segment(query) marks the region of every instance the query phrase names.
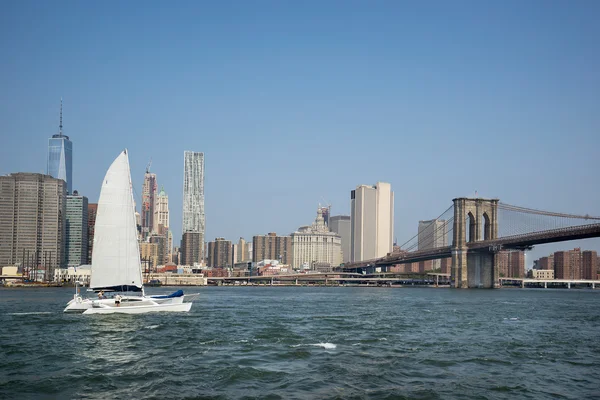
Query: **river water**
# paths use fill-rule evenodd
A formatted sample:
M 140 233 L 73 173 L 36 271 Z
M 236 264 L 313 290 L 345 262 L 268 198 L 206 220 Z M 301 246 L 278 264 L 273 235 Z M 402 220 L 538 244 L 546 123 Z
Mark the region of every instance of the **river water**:
M 398 398 L 431 399 L 476 399 L 553 398 L 576 399 L 600 398 L 600 290 L 532 289 L 466 290 L 433 288 L 281 287 L 203 287 L 184 290 L 202 293 L 189 314 L 77 315 L 61 313 L 74 290 L 65 288 L 0 289 L 0 398 L 5 399 L 192 399 L 387 399 Z M 171 291 L 175 288 L 150 288 L 155 293 Z

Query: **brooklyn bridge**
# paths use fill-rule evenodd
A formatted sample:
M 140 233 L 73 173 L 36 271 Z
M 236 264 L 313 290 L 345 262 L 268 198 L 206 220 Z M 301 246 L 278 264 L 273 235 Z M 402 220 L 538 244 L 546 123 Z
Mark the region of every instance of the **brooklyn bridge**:
M 576 215 L 543 211 L 505 204 L 496 199 L 470 198 L 455 198 L 452 205 L 436 218 L 421 227 L 416 235 L 400 246 L 400 250 L 389 253 L 386 257 L 344 264 L 343 272 L 354 272 L 380 268 L 384 270 L 389 266 L 424 261 L 451 258 L 450 274 L 453 287 L 460 288 L 492 288 L 499 287 L 498 253 L 502 250 L 527 250 L 536 245 L 587 238 L 600 237 L 600 218 L 587 215 Z

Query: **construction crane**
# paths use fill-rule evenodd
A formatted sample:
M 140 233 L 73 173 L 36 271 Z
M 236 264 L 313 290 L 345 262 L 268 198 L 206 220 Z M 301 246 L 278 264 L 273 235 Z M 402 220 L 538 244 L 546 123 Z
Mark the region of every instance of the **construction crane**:
M 150 158 L 149 163 L 147 165 L 146 169 L 146 173 L 149 173 L 152 162 L 152 158 Z
M 324 216 L 324 218 L 326 225 L 329 225 L 329 219 L 331 216 L 331 203 L 324 199 L 324 197 L 321 197 L 321 201 L 322 199 L 325 204 L 325 207 L 322 207 L 320 202 L 319 204 L 319 208 L 322 212 L 324 208 L 325 209 L 327 210 L 326 212 L 326 216 Z

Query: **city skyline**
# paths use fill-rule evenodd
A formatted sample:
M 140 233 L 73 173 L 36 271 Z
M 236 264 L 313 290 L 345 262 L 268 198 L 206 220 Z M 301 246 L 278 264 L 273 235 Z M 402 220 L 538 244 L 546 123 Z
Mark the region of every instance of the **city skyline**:
M 115 6 L 123 20 L 132 22 L 110 31 L 111 7 L 91 4 L 67 10 L 65 5 L 30 10 L 20 3 L 6 7 L 1 31 L 16 41 L 1 43 L 11 61 L 3 66 L 0 116 L 4 122 L 3 139 L 10 135 L 11 145 L 0 148 L 0 174 L 46 171 L 47 141 L 60 122 L 56 102 L 62 95 L 68 105 L 68 132 L 77 132 L 72 188 L 97 203 L 103 174 L 116 153 L 126 147 L 131 150 L 132 177 L 139 211 L 144 170 L 148 158 L 154 157 L 153 171 L 170 196 L 172 229 L 176 244 L 181 238 L 182 213 L 181 159 L 183 150 L 192 149 L 206 153 L 206 238 L 224 237 L 231 240 L 271 232 L 288 234 L 311 218 L 321 197 L 332 203 L 332 215 L 351 215 L 347 192 L 363 182 L 389 181 L 397 192 L 394 232 L 400 243 L 416 234 L 418 221 L 432 219 L 449 206 L 453 197 L 468 196 L 494 197 L 511 204 L 552 211 L 599 215 L 600 189 L 596 188 L 600 117 L 596 111 L 600 89 L 595 73 L 600 67 L 596 46 L 600 31 L 593 18 L 598 5 L 509 2 L 505 4 L 441 4 L 434 10 L 422 5 L 324 5 L 317 14 L 309 4 L 274 7 L 275 19 L 230 25 L 224 21 L 246 22 L 245 13 L 256 14 L 263 6 L 240 5 L 240 14 L 229 15 L 224 7 L 185 4 L 179 9 L 145 8 L 144 15 L 159 28 L 143 36 L 134 5 Z M 537 246 L 527 260 L 577 246 L 600 251 L 600 239 Z M 333 152 L 340 156 L 337 173 L 325 174 Z M 571 188 L 591 187 L 591 191 L 556 190 L 553 185 L 568 182 Z M 61 21 L 62 30 L 47 36 L 39 33 Z M 182 21 L 170 30 L 157 21 Z M 104 37 L 93 52 L 84 44 Z M 197 42 L 201 37 L 215 37 L 215 43 Z M 201 24 L 205 18 L 223 23 Z M 40 31 L 25 29 L 35 22 Z M 94 67 L 99 60 L 106 60 L 102 68 Z

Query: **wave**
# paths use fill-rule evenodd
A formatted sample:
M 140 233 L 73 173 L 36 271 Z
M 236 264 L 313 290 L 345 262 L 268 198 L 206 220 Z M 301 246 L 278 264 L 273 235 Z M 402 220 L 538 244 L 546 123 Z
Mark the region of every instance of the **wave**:
M 328 343 L 324 343 L 306 344 L 302 344 L 292 345 L 289 347 L 299 347 L 306 346 L 321 347 L 325 349 L 334 349 L 338 346 L 336 344 L 330 343 L 326 342 Z
M 53 314 L 56 312 L 19 312 L 17 313 L 9 313 L 6 315 L 14 315 L 12 316 L 21 315 L 40 315 Z
M 161 325 L 150 325 L 145 327 L 147 329 L 155 329 L 159 327 Z

